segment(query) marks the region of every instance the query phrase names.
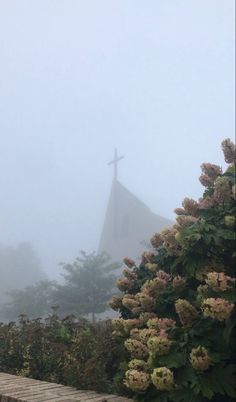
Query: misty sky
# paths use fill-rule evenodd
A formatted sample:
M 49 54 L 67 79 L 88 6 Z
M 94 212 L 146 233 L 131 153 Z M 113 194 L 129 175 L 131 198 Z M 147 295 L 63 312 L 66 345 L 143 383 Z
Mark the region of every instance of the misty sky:
M 234 138 L 234 0 L 0 0 L 0 183 L 1 189 L 0 206 L 0 243 L 13 244 L 23 241 L 30 241 L 39 255 L 46 271 L 53 275 L 58 271 L 57 262 L 74 260 L 80 249 L 91 251 L 97 248 L 114 170 L 106 164 L 112 159 L 115 145 L 124 156 L 119 167 L 119 180 L 155 212 L 168 218 L 174 218 L 173 209 L 179 205 L 185 196 L 200 198 L 203 189 L 198 180 L 201 162 L 211 162 L 224 165 L 219 143 L 226 137 Z

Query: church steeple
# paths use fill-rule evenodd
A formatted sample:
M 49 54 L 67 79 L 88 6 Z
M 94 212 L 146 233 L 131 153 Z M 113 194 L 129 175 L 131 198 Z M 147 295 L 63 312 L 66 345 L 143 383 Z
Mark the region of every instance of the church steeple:
M 118 162 L 125 157 L 123 156 L 118 157 L 117 147 L 116 149 L 115 147 L 114 156 L 114 160 L 113 160 L 107 164 L 109 165 L 114 164 L 114 180 L 117 181 L 118 173 Z
M 115 149 L 115 154 L 114 159 L 108 165 L 114 164 L 114 177 L 109 200 L 103 226 L 98 249 L 99 252 L 105 251 L 112 256 L 113 261 L 120 261 L 127 255 L 133 258 L 138 258 L 138 257 L 144 249 L 143 241 L 148 242 L 153 235 L 155 233 L 173 224 L 170 220 L 154 214 L 147 206 L 120 183 L 117 178 L 117 166 L 119 161 L 125 157 L 123 156 L 118 157 L 117 149 Z

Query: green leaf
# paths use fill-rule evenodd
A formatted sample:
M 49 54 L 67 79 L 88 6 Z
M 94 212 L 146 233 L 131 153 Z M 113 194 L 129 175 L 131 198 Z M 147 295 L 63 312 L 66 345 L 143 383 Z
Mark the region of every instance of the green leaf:
M 185 365 L 186 361 L 186 351 L 184 350 L 182 351 L 170 352 L 169 354 L 164 356 L 160 356 L 158 359 L 158 362 L 160 366 L 165 366 L 169 368 L 178 368 Z

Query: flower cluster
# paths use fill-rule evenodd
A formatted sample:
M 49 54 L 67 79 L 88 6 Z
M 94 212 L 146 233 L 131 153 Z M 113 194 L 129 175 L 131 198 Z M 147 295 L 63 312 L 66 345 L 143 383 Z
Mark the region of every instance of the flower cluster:
M 221 298 L 209 298 L 204 300 L 203 301 L 202 306 L 203 314 L 204 316 L 219 320 L 219 321 L 223 321 L 229 318 L 231 314 L 234 307 L 234 304 L 233 304 L 226 300 Z
M 212 197 L 206 196 L 208 197 L 202 198 L 200 198 L 199 201 L 198 206 L 199 210 L 206 210 L 211 208 L 216 204 L 216 200 Z
M 142 392 L 146 390 L 150 384 L 150 375 L 145 372 L 144 372 L 137 370 L 132 369 L 127 371 L 126 372 L 125 377 L 125 381 L 124 382 L 127 387 L 134 391 L 138 392 Z
M 161 246 L 163 245 L 164 240 L 162 235 L 158 233 L 156 233 L 150 240 L 151 244 L 153 247 L 153 248 L 157 249 Z
M 222 148 L 224 155 L 225 160 L 226 162 L 231 164 L 232 163 L 236 163 L 236 148 L 233 142 L 228 138 L 229 139 L 225 139 L 222 143 Z
M 198 203 L 194 200 L 186 197 L 183 201 L 182 204 L 183 207 L 186 214 L 186 215 L 190 215 L 194 217 L 196 217 L 198 213 Z
M 156 318 L 156 314 L 152 312 L 141 312 L 141 313 L 139 317 L 140 322 L 142 322 L 142 325 L 145 326 L 145 325 L 148 321 L 149 319 Z
M 134 370 L 143 371 L 147 371 L 148 367 L 147 363 L 144 360 L 134 359 L 130 361 L 128 365 L 129 369 Z
M 150 338 L 158 335 L 158 333 L 155 329 L 151 328 L 145 328 L 141 330 L 140 329 L 139 334 L 140 340 L 145 344 L 147 344 Z
M 168 274 L 163 271 L 158 271 L 155 278 L 151 280 L 144 282 L 146 283 L 142 286 L 141 291 L 148 295 L 153 297 L 157 296 L 157 294 L 165 290 L 170 277 Z
M 132 311 L 134 309 L 140 306 L 139 302 L 136 300 L 135 296 L 134 296 L 130 294 L 125 294 L 127 295 L 124 295 L 122 302 L 123 306 L 127 308 L 127 309 Z
M 183 326 L 191 326 L 196 319 L 198 315 L 198 313 L 195 307 L 190 304 L 187 300 L 182 299 L 178 299 L 175 303 L 175 308 L 181 322 Z
M 222 174 L 222 168 L 217 165 L 212 164 L 208 163 L 204 163 L 202 165 L 201 164 L 202 174 L 199 179 L 202 185 L 207 187 L 215 185 L 214 184 L 214 182 L 218 176 Z
M 174 255 L 178 255 L 180 251 L 180 248 L 175 238 L 177 232 L 177 228 L 175 227 L 171 227 L 173 228 L 166 229 L 161 232 L 161 233 L 163 240 L 163 245 L 170 254 Z
M 213 272 L 224 272 L 225 268 L 222 262 L 216 259 L 212 259 L 210 260 L 209 260 L 196 271 L 196 279 L 200 281 L 205 280 L 207 277 L 208 273 Z
M 124 264 L 129 268 L 133 268 L 135 265 L 135 261 L 132 259 L 128 257 L 125 257 L 123 260 Z
M 124 336 L 126 335 L 125 324 L 125 320 L 122 318 L 117 318 L 112 320 L 113 329 L 114 329 L 113 335 L 120 336 Z
M 130 290 L 131 289 L 133 285 L 133 281 L 125 277 L 121 278 L 119 278 L 116 282 L 116 284 L 119 290 L 124 291 Z
M 155 306 L 155 299 L 151 296 L 145 292 L 141 292 L 136 294 L 137 299 L 139 302 L 141 306 L 144 310 L 145 311 L 153 311 L 153 310 Z
M 154 336 L 149 339 L 147 343 L 149 349 L 152 356 L 159 356 L 163 355 L 168 354 L 168 353 L 173 342 L 169 339 L 167 337 L 161 336 Z
M 177 223 L 182 227 L 186 227 L 191 225 L 197 222 L 198 220 L 199 219 L 193 216 L 187 215 L 181 215 L 176 218 Z
M 133 281 L 135 279 L 136 279 L 137 276 L 135 272 L 134 272 L 129 269 L 125 268 L 123 271 L 123 273 L 124 277 L 125 277 L 130 280 Z
M 177 290 L 177 289 L 180 290 L 184 288 L 186 283 L 186 279 L 182 277 L 179 275 L 178 275 L 174 277 L 172 283 L 174 289 Z
M 152 382 L 156 388 L 160 391 L 169 391 L 173 388 L 174 382 L 174 376 L 172 371 L 165 367 L 154 368 L 151 378 Z
M 234 228 L 236 225 L 236 217 L 232 215 L 228 215 L 224 217 L 224 222 L 226 227 L 230 228 Z
M 235 282 L 235 278 L 225 275 L 225 273 L 223 272 L 211 272 L 207 274 L 206 284 L 214 291 L 218 292 L 219 291 L 225 291 L 228 289 L 232 288 L 233 283 Z
M 118 311 L 122 306 L 122 302 L 123 296 L 113 296 L 109 303 L 110 306 L 113 310 Z
M 218 177 L 215 182 L 214 191 L 214 198 L 218 203 L 222 203 L 230 201 L 231 197 L 231 187 L 227 178 L 225 177 Z
M 134 328 L 139 328 L 141 324 L 139 319 L 135 318 L 131 319 L 128 319 L 124 320 L 124 328 L 126 333 L 128 333 Z
M 141 263 L 145 265 L 145 264 L 149 263 L 153 263 L 154 253 L 148 251 L 144 251 L 146 252 L 143 252 L 141 259 Z
M 193 348 L 190 354 L 190 361 L 192 366 L 195 370 L 204 371 L 208 369 L 211 361 L 209 357 L 207 349 L 201 346 L 196 347 L 198 348 Z
M 148 320 L 147 325 L 150 328 L 155 329 L 159 331 L 163 330 L 166 331 L 174 327 L 175 327 L 176 323 L 173 319 L 167 318 L 152 318 Z
M 126 348 L 130 353 L 133 358 L 140 359 L 145 359 L 148 355 L 148 348 L 141 342 L 135 339 L 127 339 L 125 342 L 125 346 Z
M 180 216 L 184 215 L 188 215 L 188 214 L 184 208 L 175 208 L 174 210 L 175 214 Z

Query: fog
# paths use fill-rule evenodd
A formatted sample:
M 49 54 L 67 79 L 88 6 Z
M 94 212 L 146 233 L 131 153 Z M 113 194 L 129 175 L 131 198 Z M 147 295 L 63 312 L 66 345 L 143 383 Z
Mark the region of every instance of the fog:
M 148 206 L 154 213 L 174 220 L 174 208 L 178 207 L 185 196 L 197 199 L 202 195 L 202 187 L 198 180 L 201 162 L 210 162 L 224 166 L 220 143 L 226 137 L 234 138 L 234 0 L 169 0 L 163 1 L 97 0 L 0 0 L 0 183 L 1 187 L 0 212 L 0 243 L 4 246 L 14 247 L 23 242 L 30 243 L 40 259 L 42 268 L 51 279 L 59 276 L 58 262 L 71 262 L 81 250 L 92 251 L 97 249 L 107 206 L 114 170 L 108 163 L 113 158 L 115 146 L 125 158 L 119 163 L 118 176 L 120 182 Z

